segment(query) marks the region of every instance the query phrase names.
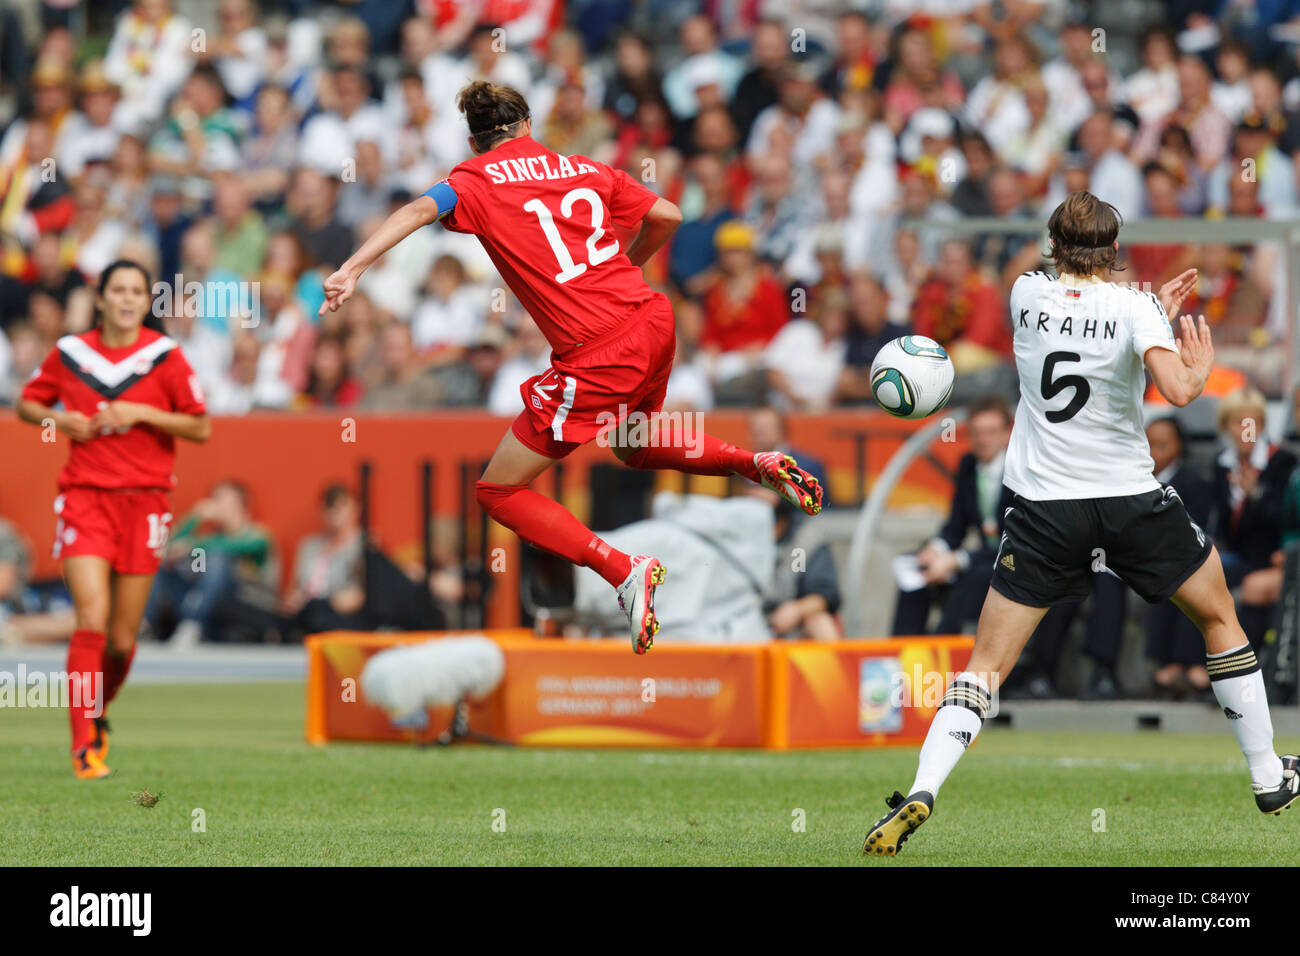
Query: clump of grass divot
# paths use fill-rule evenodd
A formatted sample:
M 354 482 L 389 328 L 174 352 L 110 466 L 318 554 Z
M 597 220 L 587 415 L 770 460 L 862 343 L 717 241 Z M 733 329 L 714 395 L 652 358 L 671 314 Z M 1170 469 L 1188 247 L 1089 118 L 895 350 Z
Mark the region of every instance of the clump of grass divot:
M 132 793 L 132 801 L 138 805 L 147 808 L 153 808 L 162 797 L 163 793 L 153 794 L 148 789 L 143 789 Z

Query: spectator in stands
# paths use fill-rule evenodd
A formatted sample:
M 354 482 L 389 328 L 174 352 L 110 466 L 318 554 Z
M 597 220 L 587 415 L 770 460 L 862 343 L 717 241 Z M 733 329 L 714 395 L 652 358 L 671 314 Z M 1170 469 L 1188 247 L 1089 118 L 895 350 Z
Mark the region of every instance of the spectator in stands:
M 253 197 L 241 175 L 234 173 L 223 173 L 214 177 L 213 210 L 213 239 L 215 246 L 217 266 L 243 277 L 251 277 L 258 273 L 265 258 L 269 237 L 269 233 L 262 216 L 252 205 Z
M 849 306 L 849 297 L 842 289 L 831 289 L 811 300 L 808 318 L 794 318 L 783 325 L 768 345 L 763 360 L 768 375 L 769 397 L 774 405 L 806 412 L 824 412 L 831 403 L 845 365 Z
M 433 407 L 441 403 L 442 390 L 436 377 L 429 373 L 413 346 L 409 326 L 399 322 L 390 322 L 380 333 L 383 362 L 377 376 L 366 384 L 361 406 L 365 408 L 407 410 Z
M 935 339 L 949 351 L 959 374 L 987 367 L 1011 354 L 1010 327 L 1005 315 L 1004 302 L 996 286 L 989 282 L 974 268 L 970 246 L 965 240 L 949 240 L 943 244 L 941 259 L 931 278 L 921 289 L 913 309 L 913 326 L 916 333 Z
M 329 176 L 313 168 L 301 167 L 294 172 L 286 199 L 285 208 L 291 218 L 293 231 L 305 247 L 317 267 L 328 270 L 335 268 L 350 255 L 353 242 L 352 232 L 336 215 L 336 201 L 340 184 L 336 176 Z
M 218 30 L 215 36 L 210 35 L 204 48 L 195 53 L 200 63 L 211 63 L 217 70 L 225 87 L 233 98 L 237 107 L 244 110 L 251 110 L 254 96 L 263 77 L 268 43 L 266 34 L 258 23 L 257 12 L 252 0 L 221 0 L 218 9 Z
M 716 261 L 715 238 L 718 229 L 725 223 L 737 218 L 738 213 L 729 202 L 726 166 L 717 155 L 702 152 L 690 162 L 688 179 L 678 206 L 683 209 L 684 221 L 672 238 L 670 249 L 670 278 L 687 292 L 699 293 L 711 279 L 710 269 Z
M 613 145 L 610 141 L 612 128 L 603 111 L 588 107 L 585 87 L 576 79 L 571 79 L 560 86 L 555 96 L 554 104 L 540 132 L 539 141 L 557 152 L 567 155 L 584 155 L 606 163 L 613 158 Z
M 352 373 L 347 357 L 346 338 L 341 335 L 322 335 L 317 341 L 312 359 L 307 386 L 302 397 L 307 407 L 333 407 L 346 408 L 354 405 L 361 399 L 363 392 L 362 384 Z
M 777 102 L 761 111 L 755 119 L 746 146 L 751 163 L 772 153 L 780 143 L 788 142 L 792 144 L 788 155 L 794 166 L 811 176 L 816 162 L 830 151 L 834 143 L 840 110 L 835 101 L 821 94 L 817 84 L 817 71 L 810 63 L 791 62 L 785 66 L 781 76 Z
M 1226 446 L 1216 461 L 1214 490 L 1217 518 L 1215 533 L 1229 586 L 1241 589 L 1238 613 L 1248 637 L 1258 647 L 1270 622 L 1279 579 L 1274 560 L 1281 542 L 1282 502 L 1286 487 L 1297 464 L 1296 454 L 1269 441 L 1265 430 L 1266 408 L 1264 396 L 1251 386 L 1225 395 L 1220 404 L 1217 424 Z
M 1002 472 L 1012 427 L 1012 411 L 1002 398 L 989 397 L 972 403 L 969 410 L 968 433 L 971 449 L 959 462 L 949 515 L 941 531 L 916 554 L 917 566 L 925 586 L 909 591 L 899 590 L 892 632 L 896 635 L 962 633 L 967 624 L 976 620 L 988 590 L 1006 511 L 1013 495 L 1002 485 Z M 937 629 L 931 632 L 927 626 L 932 606 L 937 603 L 942 607 Z M 966 540 L 975 535 L 974 546 L 965 548 Z
M 167 548 L 167 555 L 158 572 L 145 614 L 150 626 L 159 637 L 169 634 L 172 647 L 187 649 L 218 638 L 211 625 L 224 604 L 236 596 L 242 583 L 260 580 L 273 551 L 268 532 L 253 519 L 247 488 L 235 480 L 226 480 L 214 486 L 207 497 L 200 500 L 174 530 Z
M 851 278 L 849 286 L 849 327 L 846 336 L 845 360 L 835 392 L 836 401 L 843 404 L 859 404 L 871 402 L 873 395 L 870 383 L 870 369 L 877 353 L 886 343 L 911 332 L 910 327 L 889 322 L 888 296 L 879 280 L 868 272 L 857 272 Z
M 1158 119 L 1143 118 L 1143 122 L 1132 148 L 1135 161 L 1144 162 L 1154 156 L 1162 130 L 1171 125 L 1181 126 L 1188 131 L 1199 167 L 1207 172 L 1216 166 L 1227 151 L 1232 133 L 1232 123 L 1213 103 L 1210 95 L 1212 77 L 1208 66 L 1197 54 L 1185 53 L 1179 58 L 1177 67 L 1179 96 L 1179 102 L 1176 108 Z
M 355 498 L 346 486 L 335 484 L 326 488 L 321 498 L 321 529 L 299 541 L 295 556 L 290 590 L 282 605 L 286 632 L 290 638 L 300 640 L 303 635 L 334 629 L 354 629 L 366 626 L 362 614 L 365 597 L 362 585 L 364 566 L 359 508 Z
M 656 69 L 654 52 L 646 38 L 632 32 L 623 32 L 616 38 L 614 52 L 614 72 L 605 89 L 605 107 L 623 121 L 630 120 L 641 103 L 661 96 L 662 81 Z
M 1122 99 L 1130 105 L 1144 124 L 1157 122 L 1177 108 L 1179 97 L 1179 76 L 1177 62 L 1177 47 L 1173 31 L 1166 25 L 1158 24 L 1144 28 L 1139 38 L 1139 54 L 1143 65 L 1125 83 Z
M 704 295 L 705 325 L 699 341 L 715 387 L 719 404 L 753 402 L 761 393 L 765 379 L 761 365 L 764 350 L 789 317 L 790 307 L 785 292 L 755 255 L 753 230 L 742 222 L 734 221 L 722 225 L 714 235 L 718 257 L 716 271 Z
M 266 84 L 256 93 L 252 130 L 241 143 L 241 177 L 257 203 L 264 205 L 276 204 L 283 198 L 297 154 L 297 139 L 296 116 L 289 93 L 283 86 Z
M 1205 664 L 1204 641 L 1196 627 L 1171 601 L 1165 600 L 1149 610 L 1146 627 L 1146 654 L 1156 667 L 1152 677 L 1157 695 L 1178 698 L 1191 693 L 1202 695 L 1209 690 L 1210 683 Z M 1202 528 L 1210 527 L 1213 504 L 1211 486 L 1183 459 L 1184 439 L 1182 428 L 1174 416 L 1153 419 L 1146 429 L 1157 480 L 1177 490 L 1190 517 Z
M 123 129 L 137 131 L 161 119 L 168 100 L 179 88 L 193 67 L 191 55 L 191 25 L 185 18 L 175 15 L 169 0 L 136 0 L 131 9 L 119 17 L 104 58 L 104 72 L 108 79 L 122 90 L 121 121 Z
M 774 509 L 774 529 L 777 545 L 777 558 L 772 597 L 765 601 L 764 610 L 773 633 L 777 638 L 835 641 L 844 637 L 836 615 L 841 602 L 838 574 L 830 547 L 825 541 L 818 541 L 807 532 L 814 530 L 795 507 L 768 490 L 748 483 L 746 493 L 770 502 Z
M 187 78 L 166 122 L 150 141 L 151 166 L 155 171 L 180 177 L 186 194 L 194 200 L 205 201 L 212 195 L 210 178 L 214 172 L 238 170 L 241 161 L 240 144 L 242 126 L 234 113 L 225 106 L 227 95 L 217 72 L 211 67 L 200 65 Z
M 743 73 L 743 63 L 721 49 L 713 22 L 706 14 L 698 13 L 687 18 L 681 25 L 679 37 L 684 59 L 664 76 L 663 93 L 674 115 L 680 119 L 688 119 L 694 116 L 701 107 L 698 96 L 701 86 L 717 86 L 717 93 L 724 101 L 730 99 Z M 707 76 L 707 83 L 699 82 Z
M 1261 116 L 1252 111 L 1246 113 L 1237 126 L 1232 141 L 1232 148 L 1214 167 L 1207 180 L 1207 202 L 1210 210 L 1221 215 L 1228 207 L 1229 180 L 1245 175 L 1253 176 L 1258 184 L 1257 200 L 1263 215 L 1269 218 L 1283 218 L 1294 211 L 1297 202 L 1296 189 L 1296 172 L 1291 158 L 1277 148 L 1276 138 L 1279 131 Z
M 750 46 L 750 56 L 753 66 L 740 80 L 731 101 L 730 110 L 742 141 L 748 141 L 754 123 L 758 116 L 777 102 L 783 72 L 791 59 L 791 44 L 784 24 L 774 19 L 761 20 L 755 27 Z
M 769 406 L 759 406 L 750 412 L 748 418 L 749 439 L 752 447 L 770 448 L 796 458 L 802 468 L 814 476 L 823 487 L 825 507 L 833 507 L 832 490 L 828 482 L 828 476 L 825 465 L 815 456 L 791 443 L 786 419 L 782 412 Z

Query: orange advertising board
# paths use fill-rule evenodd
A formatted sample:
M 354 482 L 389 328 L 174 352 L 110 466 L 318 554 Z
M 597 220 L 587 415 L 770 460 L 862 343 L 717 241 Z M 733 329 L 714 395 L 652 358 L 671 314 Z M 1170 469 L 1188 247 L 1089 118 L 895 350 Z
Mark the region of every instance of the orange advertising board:
M 972 637 L 897 638 L 826 643 L 783 643 L 770 646 L 768 720 L 768 746 L 775 748 L 874 746 L 918 743 L 923 739 L 949 681 L 967 664 L 973 644 Z
M 883 745 L 920 742 L 951 675 L 966 665 L 972 642 L 969 637 L 911 638 L 831 643 L 784 643 L 741 645 L 659 645 L 647 656 L 632 655 L 624 641 L 573 641 L 536 638 L 524 628 L 480 632 L 499 643 L 506 658 L 505 679 L 489 697 L 470 705 L 470 729 L 523 746 L 590 747 L 748 747 L 787 748 Z M 367 658 L 387 648 L 466 632 L 387 634 L 336 632 L 308 638 L 307 739 L 314 744 L 335 740 L 426 741 L 436 737 L 451 722 L 450 708 L 430 708 L 428 727 L 418 731 L 395 727 L 383 709 L 366 700 L 358 682 Z

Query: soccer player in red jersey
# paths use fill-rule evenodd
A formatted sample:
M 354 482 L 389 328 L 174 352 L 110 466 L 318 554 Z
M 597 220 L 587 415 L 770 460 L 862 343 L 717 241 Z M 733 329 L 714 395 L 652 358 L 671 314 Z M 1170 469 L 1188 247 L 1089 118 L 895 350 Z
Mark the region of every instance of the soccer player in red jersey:
M 53 551 L 62 560 L 64 577 L 75 605 L 77 627 L 70 640 L 67 661 L 74 774 L 82 779 L 106 777 L 107 727 L 104 710 L 122 685 L 134 657 L 137 633 L 168 534 L 175 436 L 202 442 L 210 436 L 210 423 L 197 379 L 177 343 L 163 334 L 150 313 L 152 301 L 148 272 L 136 262 L 121 259 L 104 268 L 98 285 L 98 324 L 85 334 L 63 336 L 21 393 L 17 414 L 26 422 L 69 435 L 70 455 L 61 473 L 55 511 L 59 517 Z
M 485 511 L 528 542 L 596 571 L 616 588 L 620 605 L 628 616 L 635 653 L 648 651 L 658 626 L 653 607 L 654 591 L 667 572 L 654 557 L 627 555 L 612 548 L 557 503 L 529 489 L 528 484 L 558 460 L 632 414 L 653 416 L 661 410 L 675 349 L 675 320 L 667 297 L 650 289 L 639 267 L 669 238 L 681 220 L 680 211 L 626 174 L 585 156 L 562 156 L 532 140 L 529 109 L 523 97 L 510 87 L 475 81 L 460 91 L 457 104 L 468 124 L 473 157 L 454 168 L 448 178 L 391 215 L 324 284 L 326 299 L 320 310 L 336 310 L 353 295 L 358 277 L 380 256 L 417 229 L 442 219 L 445 228 L 477 236 L 505 281 L 538 324 L 552 348 L 551 368 L 520 385 L 525 408 L 504 436 L 477 485 L 476 498 Z M 662 426 L 636 443 L 616 436 L 650 430 L 635 428 L 609 430 L 614 455 L 630 467 L 722 476 L 740 474 L 774 490 L 809 514 L 820 512 L 823 492 L 814 478 L 780 452 L 752 453 L 707 435 L 685 435 Z M 614 230 L 640 228 L 625 250 Z

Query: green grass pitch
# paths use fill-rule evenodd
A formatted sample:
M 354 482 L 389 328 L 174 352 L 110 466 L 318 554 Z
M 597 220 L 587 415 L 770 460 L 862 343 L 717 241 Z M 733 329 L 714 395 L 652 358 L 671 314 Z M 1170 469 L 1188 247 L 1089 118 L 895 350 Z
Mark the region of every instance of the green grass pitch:
M 911 782 L 914 749 L 777 753 L 734 751 L 567 751 L 472 747 L 422 750 L 392 745 L 309 746 L 302 741 L 303 688 L 297 684 L 129 685 L 113 708 L 112 777 L 91 782 L 74 779 L 66 753 L 66 723 L 63 711 L 15 709 L 1 713 L 0 865 L 557 864 L 776 865 L 1290 865 L 1300 833 L 1300 814 L 1266 817 L 1254 808 L 1242 759 L 1226 726 L 1221 736 L 1058 734 L 988 730 L 950 778 L 933 816 L 894 860 L 860 857 L 864 831 L 881 814 L 885 795 Z M 141 789 L 162 796 L 151 810 L 132 800 Z M 201 810 L 205 831 L 195 832 L 196 810 Z

